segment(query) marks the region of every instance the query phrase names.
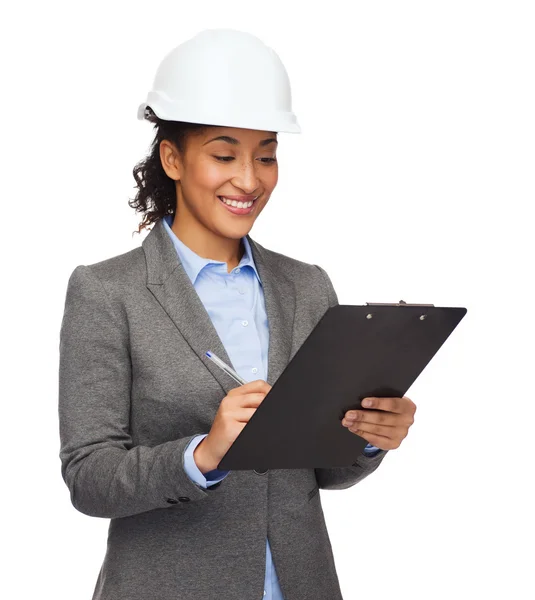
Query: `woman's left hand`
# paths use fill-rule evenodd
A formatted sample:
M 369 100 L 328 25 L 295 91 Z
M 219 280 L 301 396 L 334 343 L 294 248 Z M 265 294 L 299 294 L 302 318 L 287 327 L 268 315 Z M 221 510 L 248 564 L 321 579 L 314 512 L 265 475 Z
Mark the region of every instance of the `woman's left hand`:
M 347 411 L 342 422 L 349 430 L 365 439 L 372 445 L 384 450 L 397 449 L 407 435 L 410 427 L 414 422 L 414 416 L 417 407 L 409 397 L 370 397 L 363 399 L 361 405 L 366 409 Z M 370 401 L 372 403 L 367 406 L 366 401 Z

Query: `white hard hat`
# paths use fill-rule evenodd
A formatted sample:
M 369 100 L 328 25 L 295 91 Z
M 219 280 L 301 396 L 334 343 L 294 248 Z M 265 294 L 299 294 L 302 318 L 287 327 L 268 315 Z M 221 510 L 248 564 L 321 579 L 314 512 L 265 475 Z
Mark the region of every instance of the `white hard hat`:
M 160 63 L 153 84 L 146 101 L 138 107 L 138 119 L 143 120 L 146 116 L 146 108 L 150 107 L 159 119 L 280 132 L 297 133 L 302 132 L 291 107 L 291 89 L 286 69 L 277 54 L 254 35 L 233 29 L 207 29 L 171 50 Z

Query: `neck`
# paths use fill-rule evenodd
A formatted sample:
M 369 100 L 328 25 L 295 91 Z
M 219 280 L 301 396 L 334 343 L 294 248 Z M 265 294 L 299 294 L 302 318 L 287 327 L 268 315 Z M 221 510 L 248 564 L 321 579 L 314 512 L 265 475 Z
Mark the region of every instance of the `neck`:
M 231 239 L 218 236 L 211 231 L 206 229 L 197 221 L 192 218 L 186 218 L 187 213 L 183 216 L 175 215 L 171 228 L 177 238 L 194 252 L 201 257 L 227 263 L 227 272 L 231 272 L 239 263 L 244 255 L 245 249 L 240 239 Z

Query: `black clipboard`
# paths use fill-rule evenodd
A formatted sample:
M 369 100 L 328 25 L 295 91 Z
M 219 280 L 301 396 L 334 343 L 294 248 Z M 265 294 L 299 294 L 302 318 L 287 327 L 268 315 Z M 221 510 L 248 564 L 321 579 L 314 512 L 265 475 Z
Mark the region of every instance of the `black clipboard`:
M 221 470 L 250 470 L 347 467 L 353 464 L 369 442 L 340 425 L 346 410 L 363 409 L 359 403 L 366 397 L 402 397 L 438 351 L 468 311 L 463 307 L 436 307 L 432 304 L 408 304 L 401 301 L 395 304 L 369 302 L 364 305 L 338 305 L 329 308 L 295 354 L 251 418 L 217 466 Z

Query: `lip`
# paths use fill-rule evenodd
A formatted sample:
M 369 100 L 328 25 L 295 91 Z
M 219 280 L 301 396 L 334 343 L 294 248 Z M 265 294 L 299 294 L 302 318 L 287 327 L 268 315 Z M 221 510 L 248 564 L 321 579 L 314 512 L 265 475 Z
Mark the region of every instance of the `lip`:
M 238 215 L 248 215 L 252 213 L 255 209 L 256 205 L 256 201 L 254 201 L 250 208 L 239 208 L 230 206 L 226 204 L 222 201 L 220 196 L 217 197 L 219 201 L 227 211 L 233 214 Z
M 252 200 L 254 200 L 258 195 L 257 196 L 253 195 L 240 196 L 234 195 L 219 195 L 218 197 L 222 196 L 231 200 L 241 201 L 242 202 L 246 202 Z

